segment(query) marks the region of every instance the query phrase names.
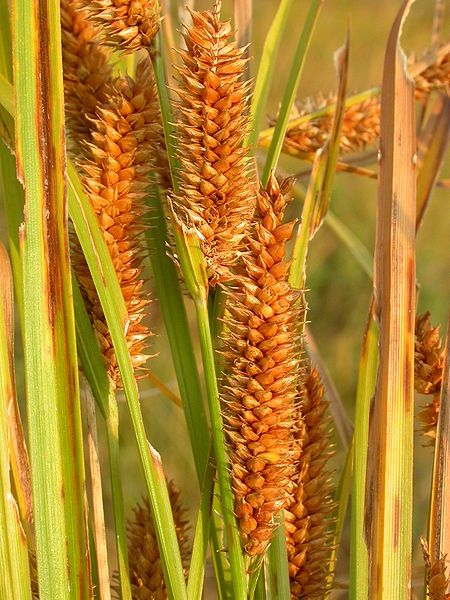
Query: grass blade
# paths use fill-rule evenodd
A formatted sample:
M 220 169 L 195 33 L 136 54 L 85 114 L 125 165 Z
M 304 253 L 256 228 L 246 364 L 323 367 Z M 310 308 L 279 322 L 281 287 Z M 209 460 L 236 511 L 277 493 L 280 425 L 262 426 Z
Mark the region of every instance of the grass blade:
M 210 462 L 205 476 L 202 488 L 202 496 L 195 529 L 193 545 L 189 569 L 189 575 L 187 585 L 187 595 L 190 600 L 201 600 L 202 596 L 208 543 L 209 538 L 213 497 L 214 479 L 214 470 Z
M 109 392 L 108 401 L 108 410 L 106 420 L 106 427 L 108 450 L 109 467 L 114 517 L 116 540 L 116 547 L 119 569 L 120 591 L 122 600 L 130 600 L 132 596 L 131 591 L 129 577 L 128 552 L 122 486 L 122 479 L 120 469 L 119 423 L 119 412 L 114 390 L 111 388 Z
M 13 366 L 12 343 L 13 329 L 12 312 L 13 308 L 12 279 L 8 256 L 4 247 L 0 244 L 0 275 L 1 279 L 0 290 L 0 438 L 3 442 L 0 446 L 0 598 L 14 598 L 18 600 L 31 600 L 31 591 L 27 544 L 26 536 L 21 524 L 19 514 L 10 484 L 10 467 L 9 444 L 4 442 L 10 438 L 9 425 L 11 406 L 15 401 L 15 389 L 13 377 Z
M 25 187 L 25 224 L 22 233 L 25 332 L 24 341 L 29 434 L 36 532 L 36 547 L 40 592 L 46 598 L 67 598 L 70 590 L 82 599 L 90 596 L 89 559 L 84 500 L 84 473 L 74 324 L 68 249 L 65 190 L 65 169 L 62 70 L 58 0 L 39 0 L 31 11 L 28 2 L 17 0 L 13 4 L 13 23 L 14 71 L 16 87 L 16 151 L 19 176 Z
M 185 307 L 175 266 L 172 259 L 167 254 L 168 235 L 166 221 L 161 197 L 158 188 L 154 186 L 151 199 L 151 210 L 152 222 L 146 233 L 153 274 L 171 350 L 187 424 L 199 483 L 202 484 L 208 460 L 210 444 L 210 438 L 200 382 Z
M 250 129 L 248 136 L 244 143 L 244 146 L 254 147 L 258 139 L 261 123 L 270 89 L 273 74 L 276 62 L 276 58 L 283 36 L 293 2 L 293 0 L 281 0 L 280 4 L 271 26 L 266 36 L 254 88 L 251 110 Z
M 122 294 L 110 256 L 93 211 L 83 191 L 74 166 L 69 162 L 68 169 L 70 186 L 69 191 L 69 211 L 92 276 L 112 338 L 131 417 L 147 485 L 158 542 L 165 569 L 165 578 L 169 596 L 182 599 L 186 597 L 183 569 L 166 482 L 159 455 L 148 442 L 139 405 L 138 390 L 124 333 L 127 323 L 127 313 Z
M 339 83 L 335 114 L 333 119 L 333 123 L 329 137 L 324 145 L 316 154 L 313 164 L 311 176 L 303 205 L 301 225 L 299 229 L 293 252 L 294 260 L 290 272 L 290 283 L 299 289 L 304 287 L 306 278 L 306 259 L 309 242 L 315 235 L 325 219 L 329 206 L 332 186 L 338 158 L 340 137 L 345 109 L 345 101 L 349 52 L 349 41 L 347 37 L 344 47 L 338 51 L 336 60 L 338 68 Z
M 278 526 L 273 536 L 271 544 L 268 553 L 268 593 L 269 597 L 274 599 L 279 598 L 290 598 L 290 588 L 288 562 L 286 540 L 286 535 L 284 523 L 284 511 L 281 510 L 277 518 L 278 522 Z
M 378 327 L 374 317 L 374 306 L 372 301 L 370 306 L 368 320 L 365 331 L 359 364 L 354 426 L 354 462 L 352 488 L 350 571 L 349 596 L 351 600 L 368 600 L 369 567 L 367 542 L 364 525 L 366 485 L 366 472 L 368 449 L 369 423 L 370 405 L 375 389 L 376 377 L 378 362 Z
M 324 0 L 312 0 L 305 22 L 303 30 L 296 49 L 292 66 L 290 72 L 288 81 L 283 98 L 274 132 L 268 152 L 262 177 L 262 186 L 266 188 L 270 174 L 276 167 L 280 154 L 289 117 L 301 76 L 307 53 L 318 16 Z
M 404 56 L 399 43 L 402 26 L 411 3 L 407 0 L 402 5 L 390 33 L 385 58 L 381 106 L 381 154 L 377 216 L 377 235 L 375 253 L 375 314 L 380 326 L 379 364 L 369 445 L 372 449 L 368 465 L 368 491 L 369 503 L 367 507 L 370 575 L 369 586 L 372 599 L 399 600 L 410 594 L 412 516 L 413 403 L 414 316 L 415 290 L 415 176 L 413 159 L 416 149 L 415 134 L 413 85 L 406 72 Z
M 244 600 L 246 596 L 246 569 L 241 548 L 239 531 L 234 513 L 234 500 L 229 473 L 229 466 L 225 438 L 224 426 L 222 418 L 216 376 L 214 354 L 210 331 L 207 302 L 197 298 L 195 303 L 205 375 L 205 381 L 207 386 L 211 420 L 211 425 L 215 459 L 224 521 L 228 555 L 230 563 L 232 581 L 235 600 Z

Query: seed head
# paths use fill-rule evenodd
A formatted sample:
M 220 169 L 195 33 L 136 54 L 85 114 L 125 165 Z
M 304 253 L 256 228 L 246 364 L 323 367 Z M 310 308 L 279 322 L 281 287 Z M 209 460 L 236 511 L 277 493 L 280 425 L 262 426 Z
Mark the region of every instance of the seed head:
M 380 129 L 380 103 L 378 97 L 370 97 L 360 103 L 347 107 L 344 114 L 340 143 L 340 150 L 341 154 L 359 151 L 377 142 Z M 285 141 L 285 151 L 292 155 L 313 154 L 324 145 L 331 131 L 333 120 L 333 114 L 329 114 L 319 117 L 313 118 L 300 125 L 289 129 Z M 336 97 L 332 95 L 325 99 L 321 97 L 315 100 L 309 99 L 297 108 L 293 118 L 295 118 L 314 113 L 335 103 Z
M 128 535 L 128 552 L 130 579 L 133 600 L 166 600 L 168 596 L 163 579 L 163 571 L 152 515 L 147 497 L 142 504 L 138 504 L 133 511 L 135 516 L 127 523 Z M 187 523 L 181 503 L 179 492 L 170 481 L 169 486 L 169 495 L 176 528 L 177 537 L 183 562 L 188 558 L 187 537 Z
M 71 141 L 70 150 L 77 155 L 84 152 L 85 148 L 84 142 L 90 139 L 91 124 L 90 120 L 94 118 L 98 107 L 105 103 L 111 94 L 112 72 L 112 67 L 109 62 L 110 58 L 110 52 L 97 42 L 97 36 L 98 32 L 88 19 L 85 11 L 75 11 L 76 0 L 61 0 L 61 17 L 63 62 L 66 122 Z
M 160 18 L 158 4 L 155 0 L 76 0 L 78 7 L 86 10 L 89 17 L 101 27 L 103 34 L 109 43 L 116 45 L 124 52 L 133 52 L 139 49 L 151 49 L 160 25 Z
M 432 444 L 436 434 L 436 428 L 439 414 L 440 400 L 440 392 L 443 370 L 443 350 L 438 327 L 433 328 L 430 319 L 430 313 L 426 312 L 423 316 L 418 316 L 416 320 L 415 341 L 415 358 L 414 367 L 415 377 L 414 379 L 416 391 L 423 394 L 432 395 L 432 399 L 418 415 L 419 420 L 421 421 L 423 434 L 429 438 Z
M 333 495 L 334 491 L 327 465 L 332 455 L 330 437 L 331 420 L 327 411 L 328 404 L 324 399 L 324 390 L 317 370 L 308 364 L 306 368 L 297 417 L 298 432 L 296 438 L 301 450 L 296 469 L 297 478 L 292 500 L 285 514 L 285 523 L 292 598 L 323 598 L 331 565 L 332 535 L 330 529 L 334 507 Z
M 125 333 L 134 368 L 142 369 L 148 357 L 145 353 L 150 333 L 146 325 L 142 322 L 149 300 L 143 289 L 142 266 L 144 251 L 142 236 L 145 226 L 143 221 L 146 211 L 144 200 L 149 183 L 148 176 L 153 167 L 158 127 L 158 109 L 150 61 L 146 60 L 138 64 L 135 81 L 127 77 L 118 78 L 114 85 L 114 92 L 105 106 L 97 111 L 97 116 L 92 122 L 92 134 L 89 146 L 89 161 L 81 162 L 84 186 L 96 214 L 118 276 L 128 313 L 128 326 Z M 120 383 L 116 359 L 110 336 L 95 288 L 80 250 L 74 247 L 74 266 L 77 277 L 87 302 L 101 349 L 106 359 L 113 382 Z
M 443 361 L 443 351 L 439 333 L 440 326 L 432 328 L 430 318 L 430 312 L 424 314 L 416 318 L 415 341 L 415 390 L 423 394 L 435 394 L 439 393 L 442 379 Z
M 427 595 L 430 600 L 450 600 L 450 579 L 447 574 L 446 556 L 442 556 L 439 560 L 432 561 L 430 556 L 427 542 L 422 538 L 420 539 L 425 563 L 426 570 L 427 590 Z
M 288 129 L 283 149 L 286 153 L 300 156 L 313 154 L 324 145 L 331 131 L 333 120 L 333 113 L 314 116 L 323 109 L 333 105 L 336 101 L 336 95 L 331 95 L 326 98 L 308 99 L 299 105 L 292 116 L 293 119 L 310 115 L 311 119 L 305 119 L 302 123 Z M 378 142 L 380 130 L 380 97 L 374 96 L 357 103 L 349 105 L 345 110 L 340 141 L 340 152 L 343 154 L 361 151 L 367 147 L 374 145 Z M 442 50 L 438 51 L 432 62 L 426 61 L 412 65 L 411 70 L 414 76 L 416 88 L 416 99 L 426 98 L 434 89 L 449 93 L 450 69 L 450 54 L 446 46 Z
M 244 237 L 248 229 L 256 201 L 256 190 L 247 150 L 241 147 L 248 125 L 248 104 L 249 82 L 243 81 L 245 62 L 242 52 L 230 38 L 232 33 L 230 23 L 219 21 L 220 3 L 216 3 L 215 11 L 201 12 L 192 12 L 192 25 L 185 27 L 184 37 L 187 49 L 180 52 L 184 65 L 179 69 L 177 135 L 180 166 L 180 193 L 173 199 L 179 217 L 196 224 L 208 268 L 208 275 L 211 285 L 230 278 L 229 268 L 236 263 Z
M 416 97 L 418 99 L 426 98 L 433 91 L 440 91 L 450 95 L 450 52 L 448 44 L 436 52 L 434 61 L 428 64 L 424 63 L 424 69 L 417 69 L 417 74 L 415 75 Z
M 232 479 L 235 496 L 235 509 L 242 534 L 245 550 L 250 556 L 262 554 L 270 541 L 276 523 L 275 516 L 287 505 L 292 485 L 291 479 L 294 468 L 294 453 L 292 431 L 292 417 L 296 395 L 296 378 L 299 370 L 300 350 L 297 328 L 300 317 L 299 294 L 290 288 L 287 278 L 289 264 L 285 259 L 285 245 L 292 235 L 295 222 L 283 223 L 283 214 L 291 193 L 291 181 L 286 181 L 280 186 L 272 176 L 267 189 L 257 195 L 257 220 L 253 234 L 249 242 L 249 254 L 242 259 L 240 273 L 235 288 L 228 293 L 226 307 L 224 343 L 224 375 L 221 385 L 221 396 L 228 436 Z

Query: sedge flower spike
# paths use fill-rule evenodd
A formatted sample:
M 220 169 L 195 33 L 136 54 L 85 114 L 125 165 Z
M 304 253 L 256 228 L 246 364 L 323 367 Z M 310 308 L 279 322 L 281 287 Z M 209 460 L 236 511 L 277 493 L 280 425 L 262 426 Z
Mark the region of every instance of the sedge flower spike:
M 299 459 L 296 464 L 295 485 L 292 499 L 285 513 L 285 524 L 291 593 L 292 599 L 309 598 L 323 598 L 331 565 L 332 545 L 332 532 L 330 528 L 332 521 L 334 489 L 327 466 L 329 460 L 332 455 L 330 438 L 331 430 L 331 419 L 328 412 L 328 404 L 324 399 L 324 389 L 317 370 L 307 363 L 302 380 L 298 416 L 296 420 L 297 430 L 295 436 L 299 446 Z
M 163 566 L 159 552 L 154 524 L 148 499 L 146 497 L 142 504 L 137 504 L 133 510 L 133 518 L 127 521 L 128 543 L 128 553 L 130 581 L 133 600 L 166 600 L 168 596 L 164 581 L 164 575 Z M 175 487 L 171 481 L 168 485 L 170 502 L 175 524 L 178 542 L 183 562 L 186 563 L 189 555 L 188 549 L 187 532 L 188 526 L 185 516 L 185 512 L 181 504 L 179 491 Z
M 255 230 L 249 242 L 249 253 L 242 258 L 241 270 L 234 288 L 227 295 L 224 322 L 224 375 L 221 382 L 221 397 L 228 437 L 232 482 L 235 494 L 235 509 L 243 539 L 245 551 L 251 556 L 262 554 L 269 543 L 276 524 L 276 516 L 288 503 L 292 486 L 292 474 L 294 470 L 294 446 L 292 432 L 292 418 L 297 393 L 296 382 L 300 367 L 300 344 L 297 327 L 301 317 L 300 294 L 291 288 L 287 280 L 289 264 L 285 259 L 285 246 L 292 236 L 295 222 L 283 223 L 283 213 L 291 195 L 292 182 L 288 180 L 279 185 L 273 176 L 266 189 L 258 194 Z
M 97 107 L 106 102 L 111 94 L 112 68 L 110 61 L 110 52 L 97 41 L 98 31 L 88 19 L 86 11 L 76 11 L 76 0 L 61 0 L 61 25 L 65 102 L 66 124 L 70 139 L 70 151 L 76 155 L 82 154 L 86 149 L 84 142 L 90 139 L 91 121 L 95 116 Z
M 319 149 L 323 147 L 331 132 L 333 123 L 333 111 L 329 110 L 336 104 L 336 95 L 331 95 L 326 98 L 306 99 L 295 108 L 291 118 L 300 120 L 298 124 L 288 128 L 284 142 L 283 151 L 294 156 L 313 156 Z M 368 147 L 378 144 L 380 132 L 380 119 L 381 105 L 379 96 L 372 96 L 346 107 L 344 114 L 339 149 L 342 155 L 363 151 Z M 434 91 L 450 94 L 450 53 L 447 45 L 438 50 L 432 62 L 428 61 L 413 63 L 410 67 L 415 83 L 415 96 L 417 100 L 424 100 Z M 321 115 L 322 110 L 326 113 Z
M 127 53 L 142 49 L 152 49 L 154 39 L 159 29 L 160 21 L 158 2 L 154 0 L 75 0 L 79 8 L 85 10 L 87 14 L 99 27 L 107 43 L 118 47 L 122 52 Z
M 142 235 L 145 227 L 143 220 L 147 212 L 144 199 L 149 185 L 149 175 L 153 168 L 159 129 L 157 97 L 149 58 L 138 63 L 135 81 L 128 77 L 121 77 L 114 83 L 114 93 L 105 107 L 98 109 L 96 118 L 92 123 L 91 142 L 88 146 L 90 160 L 80 162 L 84 187 L 98 220 L 118 277 L 128 314 L 128 325 L 125 333 L 132 362 L 135 369 L 142 369 L 148 357 L 145 351 L 150 333 L 143 321 L 149 301 L 147 295 L 143 290 L 142 260 L 146 251 Z M 107 363 L 112 381 L 119 385 L 120 377 L 110 335 L 100 303 L 86 263 L 79 247 L 75 245 L 73 251 L 75 272 L 86 300 L 96 334 Z
M 416 317 L 415 338 L 414 379 L 415 390 L 419 393 L 432 396 L 432 400 L 419 412 L 418 417 L 421 422 L 422 433 L 433 443 L 435 438 L 440 406 L 440 393 L 443 373 L 444 353 L 440 336 L 439 327 L 432 327 L 430 319 L 430 312 Z
M 231 278 L 230 268 L 236 263 L 241 252 L 243 240 L 249 228 L 256 200 L 256 184 L 247 149 L 241 148 L 248 126 L 248 108 L 249 82 L 243 79 L 246 62 L 243 51 L 231 40 L 232 30 L 229 22 L 221 22 L 219 17 L 220 3 L 216 3 L 214 11 L 192 12 L 192 25 L 185 27 L 184 36 L 187 49 L 180 52 L 183 64 L 178 70 L 177 103 L 178 113 L 176 129 L 180 168 L 178 173 L 180 189 L 173 199 L 175 209 L 180 219 L 196 226 L 206 261 L 209 281 L 213 285 Z

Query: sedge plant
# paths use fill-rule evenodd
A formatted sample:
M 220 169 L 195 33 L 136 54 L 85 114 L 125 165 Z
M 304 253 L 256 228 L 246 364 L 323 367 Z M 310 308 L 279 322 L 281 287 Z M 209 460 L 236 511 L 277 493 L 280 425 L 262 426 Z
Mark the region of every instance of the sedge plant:
M 258 24 L 256 2 L 216 0 L 190 3 L 137 0 L 0 0 L 0 187 L 7 234 L 0 248 L 0 600 L 89 600 L 306 599 L 399 600 L 422 597 L 450 599 L 448 568 L 450 507 L 449 344 L 428 312 L 418 315 L 416 292 L 416 238 L 437 187 L 449 187 L 442 170 L 450 131 L 450 44 L 443 39 L 443 3 L 435 2 L 431 51 L 407 60 L 400 40 L 411 2 L 404 0 L 394 20 L 386 44 L 381 85 L 355 95 L 349 89 L 351 34 L 336 54 L 337 92 L 297 101 L 325 7 L 323 0 L 311 0 L 306 10 L 287 0 L 276 7 L 255 69 L 252 39 Z M 315 341 L 314 278 L 310 264 L 321 225 L 327 225 L 364 273 L 372 296 L 355 371 L 356 394 L 343 398 Z M 376 182 L 373 257 L 356 233 L 331 210 L 340 174 Z M 429 509 L 418 541 L 413 525 L 414 429 L 426 447 L 430 484 L 425 493 Z M 284 90 L 276 89 L 276 63 L 292 19 L 298 26 Z M 193 480 L 188 493 L 174 476 L 188 463 Z M 165 412 L 183 422 L 180 440 L 162 416 Z M 280 105 L 263 126 L 271 94 Z M 142 496 L 130 507 L 130 479 Z M 161 429 L 172 438 L 161 452 L 158 442 Z M 146 397 L 149 393 L 163 404 L 161 412 Z M 163 354 L 162 376 L 154 366 Z M 140 465 L 129 459 L 132 444 Z

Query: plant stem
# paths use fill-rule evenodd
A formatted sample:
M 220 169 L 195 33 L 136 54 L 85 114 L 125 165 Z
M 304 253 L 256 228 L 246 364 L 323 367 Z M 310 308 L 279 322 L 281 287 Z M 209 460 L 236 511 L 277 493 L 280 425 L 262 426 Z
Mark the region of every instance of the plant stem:
M 210 413 L 212 434 L 217 473 L 225 528 L 225 533 L 230 564 L 234 594 L 234 600 L 244 600 L 246 596 L 246 571 L 240 541 L 240 535 L 234 513 L 234 501 L 229 472 L 229 466 L 223 422 L 221 412 L 215 367 L 214 354 L 210 332 L 208 312 L 206 299 L 194 299 L 198 327 Z
M 280 109 L 275 128 L 267 155 L 262 178 L 262 186 L 265 188 L 269 179 L 270 174 L 276 167 L 279 158 L 290 113 L 303 69 L 304 64 L 320 9 L 324 0 L 312 0 L 305 22 L 304 27 L 295 52 L 294 59 Z
M 364 524 L 366 489 L 366 474 L 368 447 L 370 404 L 375 388 L 378 359 L 378 328 L 374 317 L 372 301 L 369 311 L 368 320 L 364 337 L 359 366 L 355 411 L 354 438 L 354 463 L 352 487 L 351 534 L 350 557 L 350 571 L 349 594 L 350 600 L 365 600 L 369 599 L 368 592 L 369 574 L 368 551 L 365 533 Z
M 278 525 L 274 533 L 268 554 L 269 570 L 269 578 L 270 597 L 274 599 L 279 598 L 290 598 L 290 587 L 287 552 L 285 527 L 284 522 L 284 511 L 280 511 L 277 517 Z

